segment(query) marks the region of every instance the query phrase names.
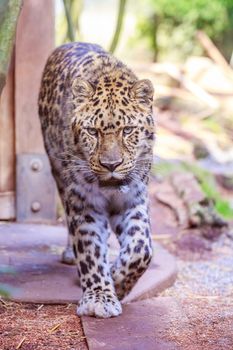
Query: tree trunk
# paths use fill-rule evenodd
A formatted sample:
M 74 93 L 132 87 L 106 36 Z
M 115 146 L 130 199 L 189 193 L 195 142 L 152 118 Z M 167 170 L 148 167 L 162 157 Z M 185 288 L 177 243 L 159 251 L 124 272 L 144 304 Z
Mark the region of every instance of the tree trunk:
M 0 95 L 5 84 L 8 67 L 10 60 L 12 50 L 14 43 L 16 27 L 18 17 L 22 4 L 22 0 L 1 0 L 0 5 Z
M 127 0 L 119 0 L 119 4 L 117 21 L 115 30 L 111 44 L 109 50 L 113 54 L 118 44 L 122 28 L 125 13 L 125 9 Z

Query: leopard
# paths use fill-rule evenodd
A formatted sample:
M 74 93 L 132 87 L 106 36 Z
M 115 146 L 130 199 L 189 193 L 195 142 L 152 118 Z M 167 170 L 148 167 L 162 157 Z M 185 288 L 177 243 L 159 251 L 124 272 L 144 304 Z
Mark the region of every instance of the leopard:
M 122 301 L 129 293 L 150 264 L 153 254 L 149 211 L 148 184 L 153 157 L 153 148 L 155 136 L 155 120 L 153 110 L 154 87 L 149 79 L 140 79 L 124 63 L 97 44 L 74 42 L 61 45 L 53 51 L 47 60 L 42 76 L 38 102 L 39 114 L 45 149 L 49 159 L 52 171 L 64 209 L 68 230 L 68 243 L 63 255 L 63 260 L 68 263 L 74 259 L 82 291 L 82 295 L 77 307 L 77 314 L 102 318 L 114 317 L 122 314 Z M 119 243 L 119 253 L 114 262 L 109 260 L 108 239 L 113 232 Z

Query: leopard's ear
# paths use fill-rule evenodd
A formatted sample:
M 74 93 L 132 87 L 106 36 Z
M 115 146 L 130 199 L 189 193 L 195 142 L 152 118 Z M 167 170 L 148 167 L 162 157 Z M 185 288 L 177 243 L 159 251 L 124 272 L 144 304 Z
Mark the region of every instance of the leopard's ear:
M 132 91 L 133 96 L 137 101 L 140 106 L 145 108 L 146 107 L 151 107 L 152 105 L 153 100 L 154 90 L 153 86 L 150 80 L 146 79 L 142 79 L 144 80 L 139 80 L 136 82 L 134 84 L 131 91 Z
M 72 89 L 73 95 L 77 98 L 79 103 L 87 102 L 93 95 L 94 93 L 94 89 L 92 85 L 87 81 L 79 78 L 77 78 L 73 81 L 72 85 Z

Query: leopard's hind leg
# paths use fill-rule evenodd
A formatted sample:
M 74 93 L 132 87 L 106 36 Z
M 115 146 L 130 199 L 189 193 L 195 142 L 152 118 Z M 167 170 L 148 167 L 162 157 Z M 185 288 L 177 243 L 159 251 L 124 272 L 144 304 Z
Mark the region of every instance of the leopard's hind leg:
M 67 209 L 67 202 L 65 198 L 65 192 L 64 188 L 65 182 L 63 182 L 61 178 L 56 171 L 52 165 L 52 172 L 57 185 L 58 190 L 61 200 L 65 213 L 67 226 L 68 230 L 67 241 L 66 246 L 62 253 L 61 258 L 61 262 L 65 264 L 71 265 L 75 265 L 76 261 L 73 249 L 72 237 L 68 226 Z

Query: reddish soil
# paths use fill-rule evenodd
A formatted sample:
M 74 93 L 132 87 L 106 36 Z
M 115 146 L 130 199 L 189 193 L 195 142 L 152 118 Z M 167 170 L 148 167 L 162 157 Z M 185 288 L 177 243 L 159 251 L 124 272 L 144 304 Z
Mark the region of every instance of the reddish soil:
M 233 303 L 232 298 L 212 298 L 192 299 L 187 299 L 180 299 L 180 304 L 184 312 L 188 319 L 189 326 L 184 328 L 180 327 L 179 323 L 175 322 L 165 336 L 166 340 L 169 340 L 173 342 L 182 350 L 233 350 Z
M 45 305 L 40 308 L 40 305 L 30 304 L 4 303 L 0 301 L 0 350 L 11 350 L 15 349 L 26 350 L 55 350 L 87 350 L 86 340 L 82 328 L 80 318 L 76 314 L 76 305 Z

